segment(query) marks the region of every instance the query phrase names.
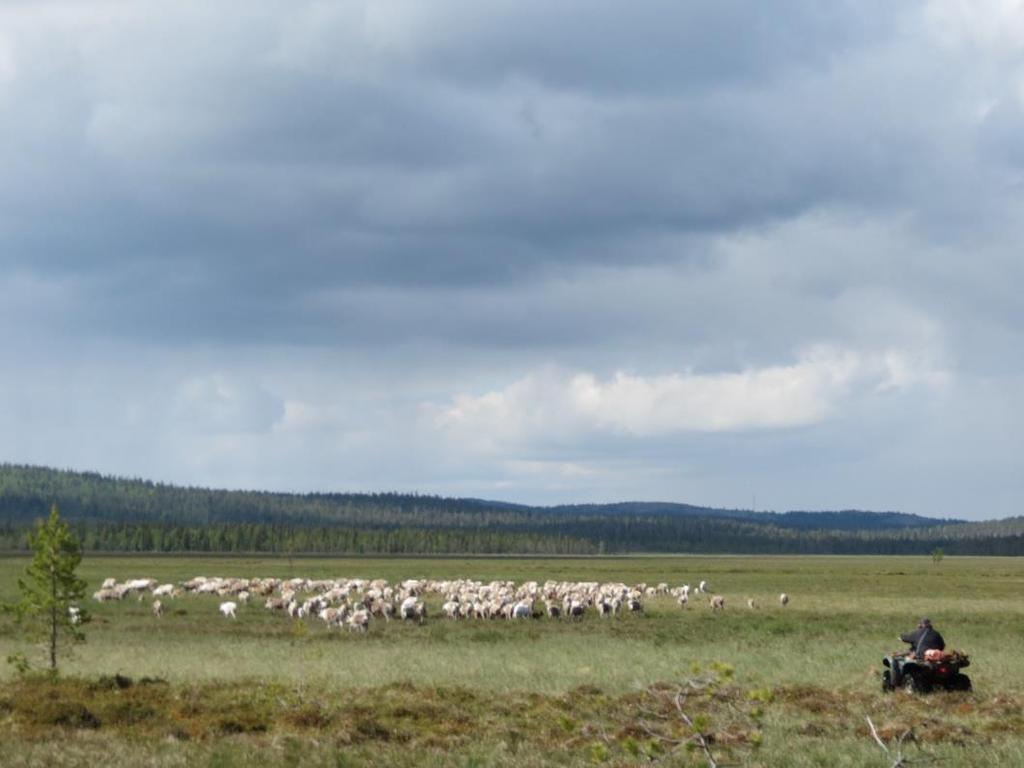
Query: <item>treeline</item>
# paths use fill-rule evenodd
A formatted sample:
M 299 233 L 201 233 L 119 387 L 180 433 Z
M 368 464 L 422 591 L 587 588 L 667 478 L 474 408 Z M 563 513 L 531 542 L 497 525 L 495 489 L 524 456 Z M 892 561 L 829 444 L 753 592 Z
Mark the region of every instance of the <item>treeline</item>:
M 513 554 L 536 555 L 572 554 L 585 555 L 598 553 L 600 547 L 588 541 L 566 537 L 481 530 L 357 529 L 334 527 L 298 527 L 264 524 L 213 524 L 205 526 L 187 526 L 139 523 L 113 524 L 76 521 L 71 526 L 85 551 L 132 553 L 395 554 Z M 27 528 L 10 524 L 0 525 L 0 551 L 27 551 Z
M 86 551 L 136 553 L 401 554 L 456 554 L 587 555 L 644 552 L 763 554 L 862 554 L 923 555 L 941 547 L 949 555 L 1024 555 L 1024 534 L 975 538 L 952 538 L 933 535 L 883 535 L 873 532 L 814 531 L 802 532 L 755 526 L 739 526 L 716 520 L 661 520 L 641 523 L 569 524 L 562 527 L 567 531 L 578 529 L 581 534 L 472 529 L 308 527 L 260 523 L 220 523 L 190 526 L 159 523 L 117 523 L 75 520 L 71 525 Z M 0 524 L 0 551 L 27 551 L 28 524 Z
M 637 503 L 565 506 L 552 510 L 492 502 L 410 494 L 288 494 L 184 488 L 145 481 L 34 467 L 0 465 L 0 549 L 23 549 L 25 534 L 35 519 L 45 516 L 53 502 L 76 528 L 86 550 L 128 552 L 214 552 L 370 554 L 585 554 L 647 552 L 779 554 L 926 554 L 939 547 L 949 554 L 1024 555 L 1024 518 L 975 523 L 941 521 L 889 513 L 852 512 L 767 514 L 707 509 L 682 505 Z

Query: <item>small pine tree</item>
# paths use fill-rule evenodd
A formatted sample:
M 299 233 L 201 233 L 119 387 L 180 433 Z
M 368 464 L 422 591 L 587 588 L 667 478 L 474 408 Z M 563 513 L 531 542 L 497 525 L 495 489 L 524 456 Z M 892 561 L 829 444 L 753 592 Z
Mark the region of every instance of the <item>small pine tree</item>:
M 941 563 L 945 555 L 944 549 L 940 547 L 937 547 L 930 552 L 933 562 L 933 563 L 937 564 Z
M 53 504 L 47 521 L 38 521 L 34 532 L 29 534 L 29 546 L 33 553 L 33 559 L 26 569 L 25 576 L 17 581 L 22 600 L 10 607 L 20 622 L 28 625 L 28 632 L 33 638 L 44 639 L 49 652 L 50 670 L 56 672 L 58 649 L 63 644 L 83 642 L 85 638 L 80 626 L 90 620 L 87 612 L 78 606 L 85 594 L 86 582 L 78 577 L 75 572 L 81 560 L 80 544 Z

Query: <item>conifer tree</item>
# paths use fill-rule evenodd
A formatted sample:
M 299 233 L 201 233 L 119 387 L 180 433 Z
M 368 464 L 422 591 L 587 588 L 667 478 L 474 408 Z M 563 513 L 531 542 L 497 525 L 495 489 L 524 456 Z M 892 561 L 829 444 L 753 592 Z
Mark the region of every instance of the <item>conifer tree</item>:
M 18 585 L 21 596 L 20 601 L 11 607 L 20 623 L 27 625 L 30 636 L 44 640 L 49 652 L 50 671 L 56 671 L 59 648 L 65 644 L 83 642 L 85 638 L 81 626 L 89 620 L 87 612 L 78 606 L 85 596 L 86 582 L 75 574 L 82 559 L 79 542 L 66 523 L 60 517 L 57 505 L 53 504 L 47 521 L 38 521 L 35 530 L 29 534 L 29 544 L 33 557 Z

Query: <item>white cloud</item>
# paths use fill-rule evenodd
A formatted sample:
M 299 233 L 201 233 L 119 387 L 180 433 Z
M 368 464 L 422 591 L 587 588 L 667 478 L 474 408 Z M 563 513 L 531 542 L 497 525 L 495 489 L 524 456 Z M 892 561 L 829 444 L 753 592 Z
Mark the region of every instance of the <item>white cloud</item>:
M 941 43 L 952 47 L 965 46 L 975 46 L 988 53 L 1020 53 L 1024 48 L 1024 4 L 1019 0 L 932 0 L 927 4 L 925 15 L 929 30 Z
M 178 391 L 175 405 L 177 414 L 202 432 L 218 434 L 265 432 L 286 415 L 284 404 L 276 397 L 258 384 L 220 373 L 188 377 L 182 382 Z
M 439 429 L 472 438 L 477 446 L 496 449 L 540 439 L 573 439 L 596 431 L 642 438 L 682 432 L 713 433 L 803 427 L 827 420 L 855 396 L 876 396 L 917 386 L 936 387 L 943 383 L 947 374 L 930 366 L 926 356 L 895 350 L 867 353 L 822 346 L 808 351 L 795 363 L 719 373 L 680 372 L 648 376 L 619 371 L 605 381 L 588 372 L 565 375 L 552 370 L 531 374 L 501 389 L 477 395 L 459 394 L 447 407 L 427 409 Z
M 321 430 L 342 429 L 348 419 L 344 408 L 339 404 L 324 404 L 309 402 L 301 400 L 286 400 L 283 404 L 283 409 L 281 417 L 274 425 L 274 433 L 296 432 L 300 433 Z

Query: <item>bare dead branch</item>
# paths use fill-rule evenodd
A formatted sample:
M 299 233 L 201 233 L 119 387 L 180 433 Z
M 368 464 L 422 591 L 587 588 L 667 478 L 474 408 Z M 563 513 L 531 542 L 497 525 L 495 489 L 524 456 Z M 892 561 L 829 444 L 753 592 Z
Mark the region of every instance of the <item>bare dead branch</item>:
M 646 733 L 653 738 L 666 743 L 677 745 L 682 745 L 690 742 L 692 739 L 674 739 L 666 736 L 652 729 L 643 721 L 638 721 L 638 726 Z
M 709 768 L 718 768 L 718 764 L 715 759 L 705 735 L 700 729 L 696 728 L 692 720 L 683 709 L 684 698 L 682 694 L 678 694 L 675 698 L 675 704 L 680 716 L 684 723 L 693 730 L 697 745 L 702 749 L 708 762 Z
M 890 751 L 887 745 L 883 742 L 878 733 L 874 724 L 869 716 L 866 716 L 866 720 L 869 726 L 871 734 L 875 741 L 884 752 L 888 755 Z

